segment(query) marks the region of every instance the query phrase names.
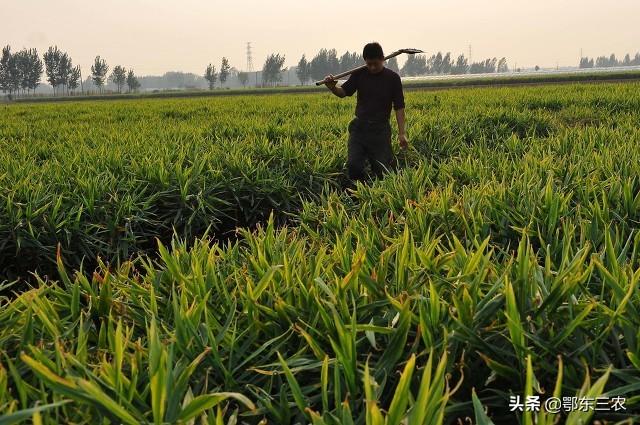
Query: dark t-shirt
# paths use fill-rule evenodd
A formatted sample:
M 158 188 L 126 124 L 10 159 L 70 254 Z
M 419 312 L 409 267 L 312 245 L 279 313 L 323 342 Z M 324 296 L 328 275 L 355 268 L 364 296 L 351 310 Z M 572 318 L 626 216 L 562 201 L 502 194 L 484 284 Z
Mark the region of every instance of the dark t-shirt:
M 388 121 L 390 117 L 392 102 L 394 110 L 402 109 L 405 105 L 401 80 L 399 75 L 391 69 L 384 67 L 382 71 L 376 74 L 370 73 L 367 67 L 352 74 L 341 86 L 347 95 L 350 96 L 357 91 L 357 102 L 355 114 L 359 118 L 363 120 L 382 121 Z

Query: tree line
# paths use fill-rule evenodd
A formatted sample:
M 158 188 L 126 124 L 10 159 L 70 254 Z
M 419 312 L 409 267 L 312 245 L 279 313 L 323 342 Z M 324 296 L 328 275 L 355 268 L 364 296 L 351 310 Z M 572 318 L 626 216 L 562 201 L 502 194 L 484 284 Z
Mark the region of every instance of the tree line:
M 80 66 L 74 66 L 70 56 L 56 46 L 50 47 L 41 59 L 35 49 L 25 49 L 12 54 L 10 46 L 5 46 L 0 59 L 0 89 L 11 94 L 24 93 L 35 90 L 40 83 L 42 75 L 46 73 L 46 80 L 53 88 L 55 96 L 74 93 L 83 83 Z M 509 70 L 506 59 L 489 58 L 471 63 L 462 53 L 454 58 L 451 53 L 438 52 L 430 56 L 424 55 L 409 55 L 401 68 L 395 57 L 386 62 L 386 66 L 404 76 L 438 75 L 505 72 Z M 334 74 L 360 66 L 364 63 L 361 53 L 347 51 L 339 56 L 336 49 L 322 48 L 310 59 L 303 53 L 294 70 L 299 81 L 304 85 L 313 80 L 320 80 L 329 74 Z M 117 65 L 111 70 L 105 59 L 97 56 L 92 64 L 90 76 L 85 82 L 92 83 L 102 93 L 107 82 L 113 83 L 120 94 L 127 86 L 129 92 L 138 90 L 141 85 L 133 70 Z M 213 63 L 208 63 L 202 76 L 211 90 L 218 84 L 223 87 L 229 80 L 230 74 L 236 76 L 239 84 L 246 86 L 249 80 L 249 73 L 232 68 L 228 59 L 223 57 L 218 69 Z M 273 53 L 267 56 L 261 71 L 261 81 L 263 85 L 274 85 L 281 81 L 288 69 L 284 67 L 285 55 Z
M 363 64 L 364 60 L 360 53 L 346 51 L 342 56 L 338 57 L 336 49 L 330 49 L 322 48 L 311 60 L 307 60 L 306 56 L 304 53 L 298 62 L 296 70 L 296 75 L 303 85 L 312 80 L 321 80 L 327 75 L 334 74 L 354 68 Z
M 282 81 L 282 73 L 287 70 L 284 68 L 285 56 L 278 53 L 274 53 L 267 56 L 262 69 L 262 81 L 263 85 L 274 85 L 278 82 Z M 230 74 L 231 67 L 227 58 L 223 56 L 219 71 L 216 71 L 216 67 L 210 62 L 205 70 L 204 77 L 208 84 L 210 90 L 214 89 L 217 81 L 219 81 L 221 86 L 225 84 Z M 249 74 L 245 71 L 239 71 L 237 74 L 238 81 L 244 88 L 249 80 Z
M 454 60 L 449 51 L 445 54 L 439 52 L 428 57 L 424 55 L 409 55 L 403 66 L 399 68 L 396 56 L 387 61 L 386 66 L 403 76 L 437 75 L 477 73 L 509 72 L 506 58 L 490 58 L 469 64 L 469 60 L 462 54 Z M 310 80 L 320 80 L 329 74 L 336 74 L 362 65 L 364 61 L 361 54 L 348 51 L 338 57 L 336 49 L 322 49 L 309 61 L 304 53 L 297 64 L 296 74 L 303 85 Z
M 359 66 L 364 62 L 362 56 L 356 52 L 346 52 L 338 58 L 336 49 L 321 49 L 317 55 L 308 62 L 304 54 L 295 68 L 297 78 L 303 85 L 312 79 L 321 79 L 330 73 L 336 73 Z M 273 53 L 268 55 L 263 65 L 261 72 L 262 85 L 275 85 L 283 80 L 283 74 L 289 70 L 284 65 L 286 57 L 279 53 Z M 222 86 L 228 76 L 229 64 L 227 59 L 223 58 L 219 73 L 213 64 L 209 63 L 205 70 L 204 77 L 207 81 L 211 90 L 219 80 Z M 244 86 L 248 83 L 249 75 L 246 71 L 241 71 L 237 73 L 238 82 Z M 387 66 L 398 71 L 398 65 L 395 57 L 387 62 Z
M 193 73 L 173 71 L 169 71 L 159 76 L 144 76 L 140 77 L 140 82 L 142 86 L 148 89 L 150 88 L 162 90 L 163 89 L 198 89 L 203 87 L 207 84 L 202 75 Z
M 410 55 L 400 71 L 401 76 L 440 75 L 458 75 L 465 74 L 499 73 L 508 72 L 509 68 L 505 56 L 499 59 L 495 57 L 485 59 L 480 61 L 469 63 L 469 59 L 464 54 L 460 54 L 454 59 L 450 52 L 445 53 L 439 52 L 428 57 L 425 55 Z
M 223 57 L 219 72 L 216 72 L 215 66 L 210 62 L 205 71 L 204 77 L 207 81 L 209 85 L 209 89 L 212 90 L 215 86 L 216 81 L 219 79 L 221 85 L 225 84 L 230 74 L 231 67 L 227 58 Z
M 0 88 L 3 92 L 11 95 L 15 93 L 34 91 L 40 83 L 41 77 L 43 70 L 43 63 L 38 54 L 36 49 L 24 49 L 12 54 L 10 46 L 5 46 L 2 51 L 2 55 L 0 58 Z
M 7 45 L 3 48 L 0 60 L 0 90 L 10 96 L 34 92 L 41 83 L 44 74 L 47 82 L 52 86 L 55 95 L 69 95 L 82 86 L 82 76 L 80 65 L 74 65 L 69 54 L 61 50 L 56 46 L 52 46 L 43 54 L 41 60 L 36 48 L 25 49 L 12 53 L 11 46 Z M 128 70 L 120 65 L 114 66 L 112 73 L 108 75 L 109 67 L 106 61 L 97 55 L 91 68 L 91 79 L 101 92 L 106 81 L 114 82 L 120 94 L 126 84 L 130 92 L 140 88 L 140 84 L 132 68 Z
M 632 59 L 629 53 L 626 54 L 624 58 L 620 60 L 616 58 L 615 54 L 612 53 L 610 56 L 600 56 L 596 58 L 582 57 L 579 63 L 579 68 L 608 67 L 636 66 L 640 66 L 640 52 L 638 52 Z

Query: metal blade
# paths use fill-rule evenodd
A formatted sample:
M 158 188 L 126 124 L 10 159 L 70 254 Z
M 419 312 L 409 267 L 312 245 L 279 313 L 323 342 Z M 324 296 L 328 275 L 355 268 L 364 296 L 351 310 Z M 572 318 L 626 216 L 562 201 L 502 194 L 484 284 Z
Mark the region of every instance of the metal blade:
M 403 53 L 410 54 L 424 53 L 422 50 L 413 48 L 408 48 L 404 49 L 401 49 L 402 54 Z

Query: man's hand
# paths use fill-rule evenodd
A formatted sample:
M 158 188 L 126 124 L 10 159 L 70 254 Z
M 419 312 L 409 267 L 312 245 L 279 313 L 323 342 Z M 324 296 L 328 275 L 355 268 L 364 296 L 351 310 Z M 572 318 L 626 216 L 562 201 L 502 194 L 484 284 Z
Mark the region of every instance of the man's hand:
M 404 107 L 396 110 L 396 116 L 398 127 L 398 139 L 400 147 L 404 150 L 408 148 L 408 142 L 406 133 L 405 120 L 405 112 Z
M 400 133 L 398 136 L 398 140 L 400 147 L 404 150 L 406 150 L 408 147 L 408 141 L 406 133 Z
M 346 96 L 346 94 L 342 87 L 336 85 L 338 81 L 332 74 L 328 74 L 323 80 L 326 87 L 335 95 L 341 98 Z
M 334 75 L 330 74 L 324 78 L 325 84 L 326 87 L 332 90 L 336 87 L 337 81 L 333 76 Z

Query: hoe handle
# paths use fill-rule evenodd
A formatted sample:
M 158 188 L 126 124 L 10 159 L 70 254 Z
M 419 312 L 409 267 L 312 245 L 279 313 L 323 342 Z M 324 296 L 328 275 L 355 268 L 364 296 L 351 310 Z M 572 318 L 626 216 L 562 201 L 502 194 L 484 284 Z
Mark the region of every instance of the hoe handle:
M 334 75 L 334 79 L 337 79 L 351 74 L 362 69 L 366 68 L 366 65 L 362 65 L 353 69 Z M 397 51 L 392 53 L 385 57 L 384 56 L 384 60 L 387 60 L 393 57 L 400 55 L 403 51 Z M 319 81 L 316 81 L 315 84 L 317 86 L 324 84 L 331 80 L 323 80 Z

